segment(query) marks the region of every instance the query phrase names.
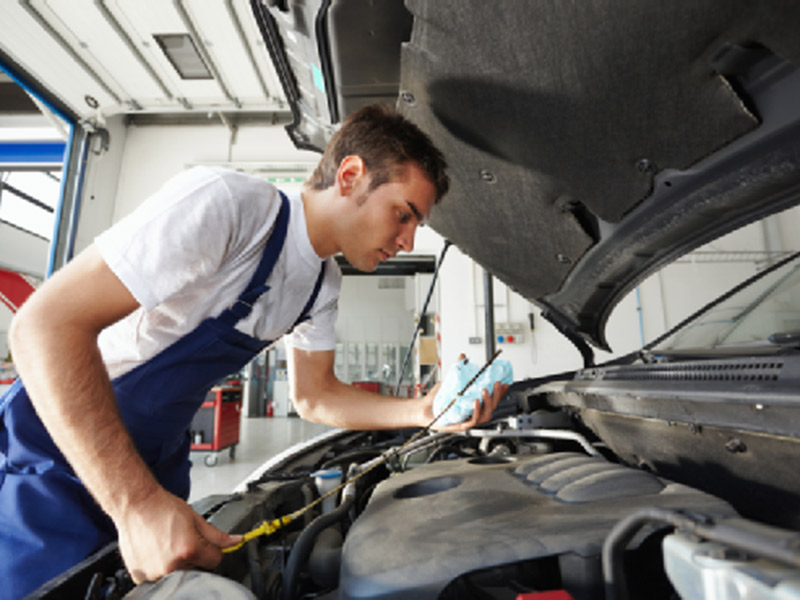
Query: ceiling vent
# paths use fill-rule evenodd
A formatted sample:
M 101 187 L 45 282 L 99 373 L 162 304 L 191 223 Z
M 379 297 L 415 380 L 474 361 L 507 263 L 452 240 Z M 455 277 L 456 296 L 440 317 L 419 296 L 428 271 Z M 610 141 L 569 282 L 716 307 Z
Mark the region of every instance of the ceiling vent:
M 199 52 L 191 36 L 187 34 L 156 34 L 154 37 L 162 50 L 181 78 L 185 80 L 212 79 L 212 74 Z

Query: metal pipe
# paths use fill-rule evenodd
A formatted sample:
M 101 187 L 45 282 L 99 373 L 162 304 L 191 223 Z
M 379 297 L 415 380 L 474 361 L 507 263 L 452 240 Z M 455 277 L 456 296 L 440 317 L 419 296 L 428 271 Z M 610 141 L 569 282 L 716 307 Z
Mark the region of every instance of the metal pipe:
M 75 180 L 73 189 L 69 214 L 69 220 L 66 234 L 65 245 L 65 251 L 63 261 L 65 265 L 74 255 L 74 251 L 76 236 L 80 215 L 81 204 L 88 152 L 91 144 L 92 135 L 86 131 L 81 141 L 81 146 L 79 150 L 80 161 L 76 167 Z
M 494 317 L 494 301 L 492 275 L 488 270 L 484 269 L 484 286 L 485 316 L 485 343 L 486 359 L 487 361 L 495 354 Z
M 258 80 L 266 100 L 269 101 L 272 99 L 270 95 L 264 79 L 255 59 L 254 54 L 245 34 L 240 20 L 233 6 L 233 0 L 226 0 L 225 4 L 230 17 L 233 23 L 241 43 L 244 48 L 249 60 Z
M 515 431 L 511 431 L 507 430 L 499 431 L 480 429 L 469 429 L 462 434 L 470 437 L 493 438 L 523 438 L 528 437 L 533 438 L 567 440 L 577 442 L 589 455 L 593 456 L 602 457 L 602 454 L 590 444 L 586 438 L 577 432 L 566 430 L 542 429 L 535 429 Z
M 445 240 L 443 248 L 441 252 L 433 274 L 432 280 L 420 313 L 421 316 L 425 314 L 435 286 L 438 278 L 439 271 L 447 251 L 451 244 L 450 240 Z M 417 336 L 420 328 L 416 325 L 400 371 L 398 380 L 394 390 L 395 397 L 399 391 L 414 345 Z
M 238 108 L 242 107 L 240 100 L 232 95 L 228 89 L 223 79 L 221 74 L 205 48 L 205 45 L 200 38 L 199 32 L 194 25 L 189 14 L 184 5 L 184 0 L 173 0 L 174 5 L 195 44 L 196 48 L 206 63 L 227 99 L 233 103 Z
M 50 244 L 48 262 L 45 278 L 49 278 L 55 272 L 61 227 L 61 222 L 65 204 L 65 198 L 68 192 L 68 185 L 67 180 L 69 179 L 70 169 L 74 153 L 74 148 L 79 127 L 70 122 L 70 140 L 67 142 L 62 170 L 62 177 L 59 195 L 59 199 L 55 208 L 53 231 Z
M 80 198 L 85 168 L 85 162 L 91 136 L 89 132 L 77 125 L 71 125 L 72 135 L 65 154 L 61 186 L 60 198 L 55 212 L 56 216 L 50 250 L 50 255 L 47 273 L 48 278 L 56 270 L 66 264 L 71 258 L 80 207 Z
M 168 99 L 173 99 L 173 95 L 152 67 L 139 50 L 130 37 L 113 14 L 106 5 L 104 0 L 95 0 L 95 5 L 109 24 L 123 41 L 140 64 L 157 84 Z
M 72 47 L 64 38 L 38 11 L 32 4 L 32 0 L 18 0 L 23 7 L 42 28 L 61 46 L 63 50 L 85 70 L 97 84 L 119 104 L 124 103 L 121 99 L 100 77 L 92 68 Z M 128 102 L 137 109 L 141 107 L 132 99 Z

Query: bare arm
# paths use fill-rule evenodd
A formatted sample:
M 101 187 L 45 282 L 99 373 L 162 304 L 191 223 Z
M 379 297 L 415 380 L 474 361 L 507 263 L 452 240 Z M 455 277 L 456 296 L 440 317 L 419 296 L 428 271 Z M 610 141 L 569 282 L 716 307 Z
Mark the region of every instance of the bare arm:
M 291 395 L 300 416 L 307 420 L 352 430 L 386 429 L 427 426 L 434 418 L 432 406 L 438 385 L 425 396 L 421 398 L 410 399 L 380 395 L 341 382 L 335 375 L 333 368 L 335 355 L 333 351 L 308 351 L 290 347 L 288 351 L 291 391 Z M 483 390 L 483 406 L 476 400 L 472 418 L 464 422 L 436 429 L 444 431 L 462 431 L 489 420 L 492 413 L 508 387 L 497 383 L 491 393 L 487 390 Z
M 16 364 L 37 413 L 54 440 L 87 488 L 113 520 L 119 533 L 122 555 L 135 581 L 157 578 L 180 567 L 195 566 L 214 567 L 221 558 L 218 546 L 231 544 L 232 538 L 208 525 L 184 502 L 161 488 L 139 455 L 119 416 L 111 384 L 97 345 L 97 337 L 102 330 L 135 310 L 138 303 L 105 263 L 93 245 L 59 271 L 28 299 L 12 322 L 10 338 Z

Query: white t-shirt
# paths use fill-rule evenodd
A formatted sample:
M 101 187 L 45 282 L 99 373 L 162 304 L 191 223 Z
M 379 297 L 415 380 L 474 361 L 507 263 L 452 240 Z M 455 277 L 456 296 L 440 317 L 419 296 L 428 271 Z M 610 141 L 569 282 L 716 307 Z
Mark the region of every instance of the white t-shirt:
M 112 379 L 122 375 L 153 356 L 197 327 L 203 319 L 217 316 L 234 303 L 250 281 L 271 235 L 280 205 L 278 189 L 260 178 L 218 168 L 195 167 L 173 178 L 135 210 L 94 240 L 105 262 L 141 304 L 141 308 L 103 331 L 98 339 L 101 352 Z M 284 247 L 267 282 L 271 288 L 258 299 L 251 314 L 236 325 L 237 330 L 263 340 L 278 341 L 293 324 L 310 297 L 323 261 L 315 252 L 308 237 L 302 201 L 299 194 L 289 195 L 291 211 Z M 342 275 L 333 257 L 328 258 L 320 293 L 310 311 L 311 319 L 300 324 L 286 340 L 294 347 L 311 350 L 331 350 L 335 348 L 334 327 Z

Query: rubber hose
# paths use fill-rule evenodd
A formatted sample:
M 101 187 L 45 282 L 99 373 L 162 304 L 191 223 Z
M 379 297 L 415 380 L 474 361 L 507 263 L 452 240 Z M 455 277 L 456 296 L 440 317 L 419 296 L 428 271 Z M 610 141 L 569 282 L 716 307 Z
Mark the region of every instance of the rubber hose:
M 353 496 L 345 496 L 339 506 L 330 512 L 321 515 L 314 520 L 305 528 L 297 539 L 292 549 L 285 569 L 281 596 L 281 600 L 294 600 L 296 596 L 296 589 L 302 567 L 306 564 L 313 548 L 317 537 L 321 531 L 344 519 L 354 502 Z
M 321 588 L 328 589 L 336 587 L 338 583 L 342 551 L 344 541 L 342 534 L 336 526 L 332 526 L 321 531 L 317 538 L 308 560 L 308 571 L 315 584 Z

